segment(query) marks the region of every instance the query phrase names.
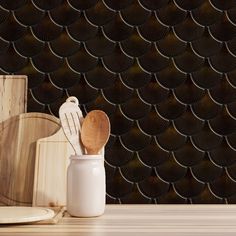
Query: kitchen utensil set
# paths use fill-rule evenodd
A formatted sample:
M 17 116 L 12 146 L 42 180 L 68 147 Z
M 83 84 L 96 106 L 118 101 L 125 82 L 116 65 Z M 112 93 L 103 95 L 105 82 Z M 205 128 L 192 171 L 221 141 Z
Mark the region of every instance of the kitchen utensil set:
M 59 115 L 64 133 L 74 150 L 76 155 L 84 155 L 82 154 L 94 155 L 99 154 L 107 142 L 110 134 L 110 124 L 109 119 L 105 112 L 98 110 L 94 110 L 88 113 L 84 119 L 82 113 L 78 105 L 78 101 L 76 97 L 69 97 L 64 104 L 63 103 L 59 110 Z

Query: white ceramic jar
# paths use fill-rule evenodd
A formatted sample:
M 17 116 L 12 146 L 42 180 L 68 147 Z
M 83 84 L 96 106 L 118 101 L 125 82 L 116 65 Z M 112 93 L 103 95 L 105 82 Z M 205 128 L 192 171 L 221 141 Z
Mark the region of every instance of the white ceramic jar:
M 79 156 L 73 155 L 70 158 L 70 164 L 67 171 L 67 210 L 70 215 L 78 217 L 91 217 L 98 216 L 103 214 L 105 209 L 105 199 L 106 193 L 105 178 L 104 157 L 101 155 L 83 155 Z

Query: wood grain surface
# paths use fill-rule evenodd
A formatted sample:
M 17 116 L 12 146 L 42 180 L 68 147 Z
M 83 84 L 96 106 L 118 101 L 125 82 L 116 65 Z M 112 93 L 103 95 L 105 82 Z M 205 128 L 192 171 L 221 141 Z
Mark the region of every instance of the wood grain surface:
M 67 172 L 67 168 L 69 164 L 69 156 L 75 153 L 71 145 L 66 138 L 64 133 L 62 129 L 61 129 L 52 136 L 40 139 L 37 142 L 36 148 L 35 171 L 34 185 L 33 198 L 33 206 L 48 206 L 52 207 L 59 206 L 66 206 L 66 190 Z
M 0 75 L 0 123 L 5 120 L 13 116 L 21 114 L 26 112 L 27 100 L 27 76 L 23 75 Z
M 0 227 L 0 235 L 41 235 L 74 236 L 78 235 L 83 236 L 92 236 L 96 235 L 103 236 L 127 236 L 125 235 L 140 236 L 146 235 L 157 236 L 198 236 L 196 235 L 205 236 L 230 236 L 236 235 L 236 205 L 107 205 L 104 215 L 94 218 L 80 218 L 70 217 L 67 213 L 57 225 L 17 225 L 10 227 Z
M 49 136 L 58 131 L 60 127 L 59 119 L 50 115 L 42 113 L 25 113 L 18 116 L 15 116 L 3 122 L 0 128 L 0 200 L 1 203 L 7 205 L 32 205 L 33 187 L 34 175 L 35 159 L 36 141 L 41 138 Z

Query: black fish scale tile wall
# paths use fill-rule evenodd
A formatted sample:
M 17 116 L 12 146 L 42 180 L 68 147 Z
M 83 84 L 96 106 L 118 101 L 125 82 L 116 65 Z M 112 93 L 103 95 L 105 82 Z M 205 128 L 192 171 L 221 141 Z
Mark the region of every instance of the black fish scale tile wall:
M 2 74 L 26 74 L 29 78 L 29 97 L 28 111 L 38 111 L 58 115 L 58 109 L 67 96 L 77 96 L 84 114 L 93 109 L 102 109 L 109 115 L 112 127 L 106 154 L 107 203 L 236 203 L 236 1 L 232 0 L 121 0 L 22 0 L 14 1 L 0 0 L 0 66 Z

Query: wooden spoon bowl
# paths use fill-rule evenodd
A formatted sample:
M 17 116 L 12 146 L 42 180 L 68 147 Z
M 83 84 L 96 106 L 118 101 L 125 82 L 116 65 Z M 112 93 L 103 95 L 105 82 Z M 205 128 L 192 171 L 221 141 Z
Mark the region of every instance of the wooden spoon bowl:
M 87 151 L 87 154 L 91 155 L 95 155 L 99 153 L 100 150 L 104 147 L 108 140 L 110 135 L 110 122 L 108 117 L 105 112 L 104 112 L 100 110 L 94 110 L 90 112 L 89 112 L 85 118 L 82 125 L 81 132 L 81 140 L 84 146 Z

